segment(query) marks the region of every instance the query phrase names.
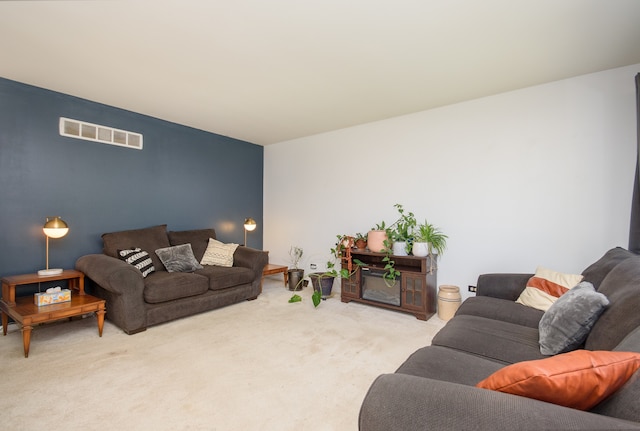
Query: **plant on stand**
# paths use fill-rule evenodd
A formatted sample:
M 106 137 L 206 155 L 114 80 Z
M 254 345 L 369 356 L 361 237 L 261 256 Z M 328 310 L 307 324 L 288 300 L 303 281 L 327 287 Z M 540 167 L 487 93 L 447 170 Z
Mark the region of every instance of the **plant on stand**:
M 391 232 L 389 240 L 392 241 L 393 254 L 398 255 L 407 255 L 411 253 L 412 249 L 413 238 L 414 230 L 417 224 L 416 218 L 412 212 L 406 212 L 401 204 L 395 204 L 394 206 L 397 210 L 399 214 L 399 218 L 387 229 Z
M 337 242 L 330 250 L 331 259 L 326 262 L 327 271 L 309 274 L 314 290 L 312 296 L 312 300 L 314 307 L 318 307 L 322 300 L 331 295 L 332 286 L 335 278 L 343 278 L 347 279 L 351 277 L 357 268 L 353 269 L 353 265 L 359 266 L 364 264 L 360 260 L 351 258 L 350 252 L 355 242 L 353 237 L 345 235 L 336 235 Z M 344 259 L 347 267 L 342 269 L 342 263 Z M 302 300 L 293 301 L 293 296 L 288 302 L 296 302 Z M 343 251 L 345 256 L 343 258 Z

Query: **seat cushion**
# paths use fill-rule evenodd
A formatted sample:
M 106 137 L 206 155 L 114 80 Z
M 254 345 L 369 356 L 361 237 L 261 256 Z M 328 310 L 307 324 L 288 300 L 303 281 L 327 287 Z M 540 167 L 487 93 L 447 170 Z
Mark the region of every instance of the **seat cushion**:
M 145 279 L 144 298 L 145 302 L 150 303 L 160 303 L 174 300 L 186 297 L 199 295 L 207 292 L 209 285 L 209 281 L 207 277 L 192 273 L 159 271 L 151 274 Z
M 166 225 L 159 225 L 153 227 L 131 230 L 108 233 L 102 234 L 103 244 L 103 253 L 114 258 L 118 258 L 118 249 L 122 250 L 138 248 L 147 252 L 153 263 L 154 268 L 158 271 L 159 269 L 164 267 L 159 257 L 155 254 L 155 250 L 170 246 L 166 228 Z
M 205 265 L 203 269 L 196 271 L 196 274 L 204 276 L 208 278 L 208 285 L 210 290 L 220 290 L 244 284 L 251 284 L 254 280 L 254 273 L 251 269 L 243 267 L 225 267 Z
M 396 373 L 411 375 L 473 386 L 505 366 L 503 363 L 493 361 L 460 351 L 439 346 L 428 346 L 417 350 L 399 367 Z
M 431 345 L 446 347 L 485 357 L 489 359 L 507 364 L 528 360 L 539 359 L 546 357 L 540 353 L 539 344 L 539 334 L 538 329 L 476 316 L 456 315 L 436 334 Z
M 539 322 L 544 313 L 543 311 L 517 303 L 511 300 L 495 298 L 488 296 L 477 296 L 466 299 L 461 305 L 455 315 L 468 315 L 481 317 L 508 322 L 533 328 L 538 328 Z

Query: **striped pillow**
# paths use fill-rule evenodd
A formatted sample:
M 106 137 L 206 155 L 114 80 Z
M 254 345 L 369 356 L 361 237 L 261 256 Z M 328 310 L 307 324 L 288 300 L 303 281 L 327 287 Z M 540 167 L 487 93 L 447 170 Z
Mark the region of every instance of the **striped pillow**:
M 542 267 L 538 267 L 534 276 L 529 279 L 524 290 L 516 301 L 517 303 L 544 311 L 548 310 L 551 305 L 562 295 L 582 281 L 583 276 L 578 274 L 565 274 Z
M 118 255 L 120 259 L 132 265 L 141 271 L 142 275 L 146 278 L 147 276 L 155 271 L 152 260 L 147 252 L 138 248 L 134 248 L 130 249 L 122 250 L 117 250 Z

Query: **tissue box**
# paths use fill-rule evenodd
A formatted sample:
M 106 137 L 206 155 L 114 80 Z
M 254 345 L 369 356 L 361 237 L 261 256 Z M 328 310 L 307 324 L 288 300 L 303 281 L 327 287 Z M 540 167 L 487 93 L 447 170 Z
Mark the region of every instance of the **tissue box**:
M 68 289 L 63 289 L 59 292 L 47 293 L 36 293 L 34 296 L 34 301 L 35 305 L 40 306 L 48 305 L 71 301 L 71 291 Z

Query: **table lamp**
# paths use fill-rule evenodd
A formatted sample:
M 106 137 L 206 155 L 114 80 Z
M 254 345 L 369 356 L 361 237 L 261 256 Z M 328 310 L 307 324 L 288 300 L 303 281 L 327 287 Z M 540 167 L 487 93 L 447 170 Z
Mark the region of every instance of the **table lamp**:
M 257 226 L 256 221 L 252 218 L 246 218 L 244 222 L 245 235 L 244 236 L 244 245 L 247 246 L 247 231 L 251 231 L 255 230 Z
M 39 276 L 47 276 L 56 275 L 62 273 L 63 269 L 49 269 L 49 238 L 60 238 L 66 235 L 69 230 L 68 226 L 60 217 L 56 216 L 51 218 L 47 217 L 46 222 L 43 227 L 43 231 L 46 237 L 46 269 L 37 271 Z

